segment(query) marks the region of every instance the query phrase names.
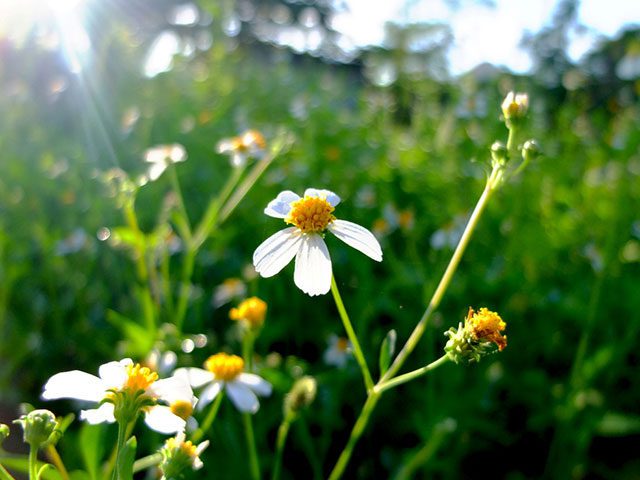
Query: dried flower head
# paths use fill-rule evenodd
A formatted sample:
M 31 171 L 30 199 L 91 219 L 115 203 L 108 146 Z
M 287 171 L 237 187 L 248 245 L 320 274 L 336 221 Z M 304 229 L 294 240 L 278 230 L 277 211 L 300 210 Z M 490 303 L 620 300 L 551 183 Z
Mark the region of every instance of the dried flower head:
M 470 307 L 463 326 L 461 322 L 457 329 L 452 328 L 444 334 L 449 338 L 444 350 L 455 363 L 467 363 L 478 362 L 482 356 L 492 352 L 497 347 L 498 351 L 502 351 L 507 345 L 507 337 L 500 334 L 506 329 L 506 324 L 498 314 L 483 307 L 477 313 Z

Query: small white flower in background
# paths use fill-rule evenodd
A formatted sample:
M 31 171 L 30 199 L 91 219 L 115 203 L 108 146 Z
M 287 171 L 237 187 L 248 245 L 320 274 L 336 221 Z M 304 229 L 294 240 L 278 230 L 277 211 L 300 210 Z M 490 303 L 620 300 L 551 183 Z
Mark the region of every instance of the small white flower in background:
M 199 457 L 202 452 L 210 445 L 208 440 L 202 442 L 196 446 L 190 441 L 185 441 L 185 436 L 184 432 L 180 432 L 174 437 L 167 439 L 160 451 L 162 458 L 160 468 L 166 479 L 181 478 L 180 475 L 182 471 L 190 467 L 194 470 L 198 470 L 203 467 L 203 463 Z
M 332 214 L 335 208 L 340 202 L 340 198 L 331 191 L 308 188 L 302 198 L 291 191 L 283 191 L 273 200 L 268 205 L 264 211 L 266 215 L 277 218 L 282 218 L 285 222 L 294 226 L 281 230 L 264 241 L 253 254 L 253 263 L 256 270 L 262 277 L 271 277 L 280 271 L 295 257 L 294 282 L 301 290 L 311 296 L 325 294 L 331 289 L 332 267 L 330 256 L 323 237 L 326 229 L 345 243 L 377 261 L 382 261 L 382 251 L 379 243 L 372 233 L 363 227 L 354 223 L 338 219 Z
M 240 278 L 227 278 L 220 285 L 216 287 L 213 294 L 212 303 L 215 308 L 217 308 L 229 302 L 234 299 L 240 298 L 246 296 L 247 290 L 246 284 Z
M 99 366 L 99 377 L 77 370 L 62 372 L 51 377 L 44 386 L 42 398 L 46 400 L 63 399 L 74 399 L 98 403 L 107 400 L 96 409 L 82 410 L 79 417 L 91 424 L 107 422 L 111 423 L 115 422 L 114 411 L 114 404 L 109 402 L 114 396 L 114 392 L 134 394 L 142 390 L 145 397 L 154 402 L 161 401 L 168 405 L 155 404 L 144 409 L 146 425 L 161 433 L 175 433 L 183 430 L 196 402 L 191 387 L 184 378 L 174 377 L 158 380 L 158 374 L 133 362 L 127 358 L 120 361 L 113 361 Z
M 248 130 L 239 136 L 221 140 L 216 147 L 216 151 L 221 154 L 229 154 L 231 157 L 231 164 L 235 167 L 240 167 L 245 165 L 249 157 L 253 157 L 258 158 L 262 156 L 266 147 L 266 142 L 262 134 L 255 130 Z
M 175 163 L 184 162 L 187 158 L 187 154 L 185 148 L 179 144 L 171 144 L 169 145 L 160 145 L 146 150 L 144 157 L 145 161 L 150 164 L 147 174 L 149 180 L 153 181 L 157 180 L 170 165 Z
M 341 368 L 343 368 L 347 363 L 352 354 L 351 344 L 348 339 L 334 335 L 331 335 L 329 339 L 329 347 L 324 351 L 323 359 L 326 364 L 335 366 Z
M 90 245 L 90 239 L 88 234 L 82 228 L 78 227 L 69 235 L 56 243 L 55 250 L 56 255 L 60 256 L 64 256 L 75 253 Z
M 271 384 L 257 375 L 243 372 L 244 366 L 244 361 L 241 357 L 224 353 L 218 353 L 208 358 L 204 365 L 206 369 L 194 368 L 185 368 L 177 369 L 174 376 L 188 379 L 190 385 L 194 388 L 205 387 L 200 394 L 198 406 L 199 411 L 215 399 L 224 388 L 232 402 L 240 411 L 255 414 L 259 408 L 259 402 L 256 395 L 269 396 L 272 390 Z

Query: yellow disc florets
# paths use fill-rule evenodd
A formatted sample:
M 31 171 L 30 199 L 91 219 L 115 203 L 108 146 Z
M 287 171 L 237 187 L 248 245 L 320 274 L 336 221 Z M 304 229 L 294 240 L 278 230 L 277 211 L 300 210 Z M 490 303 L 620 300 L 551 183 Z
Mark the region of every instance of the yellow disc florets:
M 186 400 L 178 400 L 171 403 L 169 407 L 172 413 L 186 421 L 193 413 L 193 407 L 191 402 Z
M 173 437 L 166 440 L 165 445 L 167 449 L 175 452 L 179 450 L 187 456 L 192 458 L 196 456 L 197 452 L 196 446 L 190 441 L 182 441 Z
M 490 342 L 494 343 L 501 352 L 507 345 L 507 337 L 500 334 L 505 330 L 506 324 L 497 313 L 489 310 L 483 307 L 477 313 L 470 307 L 465 323 L 465 328 L 469 329 L 478 341 Z
M 134 392 L 141 390 L 145 390 L 158 379 L 158 373 L 151 371 L 148 367 L 143 367 L 139 364 L 126 366 L 127 379 L 123 387 L 123 391 L 125 389 Z
M 327 227 L 335 218 L 332 214 L 334 208 L 326 199 L 322 198 L 306 196 L 291 203 L 291 209 L 285 219 L 286 223 L 296 225 L 303 233 L 316 233 L 324 231 Z
M 267 305 L 264 301 L 257 297 L 251 297 L 241 302 L 237 308 L 232 308 L 229 313 L 230 319 L 245 322 L 252 328 L 258 328 L 262 326 L 266 315 Z
M 209 357 L 205 362 L 204 366 L 209 371 L 215 375 L 217 380 L 232 381 L 243 371 L 244 365 L 244 360 L 240 357 L 236 355 L 229 355 L 225 353 L 219 353 Z

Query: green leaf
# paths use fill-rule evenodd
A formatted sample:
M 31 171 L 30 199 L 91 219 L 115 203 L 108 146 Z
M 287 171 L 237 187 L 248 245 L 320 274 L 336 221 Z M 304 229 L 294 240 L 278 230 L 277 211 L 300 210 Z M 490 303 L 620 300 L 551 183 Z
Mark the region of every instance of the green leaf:
M 107 320 L 115 326 L 120 329 L 124 336 L 129 342 L 130 353 L 140 356 L 146 355 L 152 348 L 154 340 L 154 335 L 149 332 L 146 328 L 124 316 L 112 310 L 107 310 Z
M 101 462 L 105 452 L 105 446 L 104 437 L 105 429 L 103 425 L 96 425 L 84 424 L 80 432 L 80 450 L 84 463 L 86 469 L 91 479 L 95 480 L 100 478 L 100 470 Z
M 621 413 L 611 412 L 606 412 L 596 427 L 598 434 L 611 437 L 632 435 L 640 433 L 640 416 L 636 415 L 629 415 Z
M 388 369 L 392 358 L 395 352 L 397 336 L 396 330 L 392 329 L 387 334 L 381 345 L 379 359 L 380 376 L 384 375 Z
M 132 436 L 124 445 L 120 453 L 117 467 L 119 480 L 129 480 L 133 478 L 133 466 L 134 464 L 137 446 L 137 441 L 135 436 Z

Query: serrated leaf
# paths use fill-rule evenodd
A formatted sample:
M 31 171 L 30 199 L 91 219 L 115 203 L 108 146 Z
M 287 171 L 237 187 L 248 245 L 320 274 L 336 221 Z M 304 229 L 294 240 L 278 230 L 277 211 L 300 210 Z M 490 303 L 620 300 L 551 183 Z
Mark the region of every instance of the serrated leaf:
M 379 361 L 380 375 L 384 375 L 388 369 L 395 351 L 397 336 L 396 330 L 392 329 L 387 334 L 381 345 L 379 357 Z

